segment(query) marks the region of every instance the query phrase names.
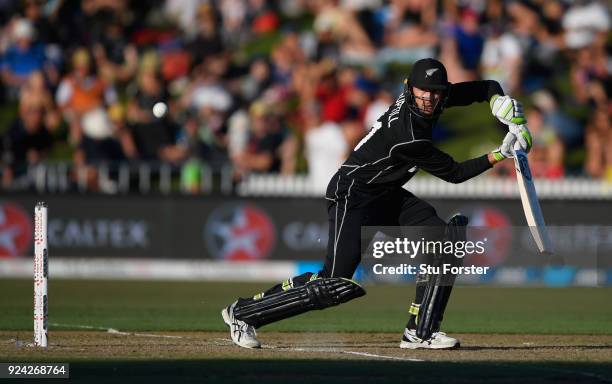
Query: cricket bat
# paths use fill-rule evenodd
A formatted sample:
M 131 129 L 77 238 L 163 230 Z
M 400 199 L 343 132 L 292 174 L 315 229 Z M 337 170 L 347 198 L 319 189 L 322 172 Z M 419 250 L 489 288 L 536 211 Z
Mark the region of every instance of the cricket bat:
M 541 253 L 553 253 L 552 243 L 548 233 L 533 181 L 528 161 L 527 155 L 523 150 L 513 150 L 514 159 L 518 185 L 521 199 L 527 223 L 538 248 Z

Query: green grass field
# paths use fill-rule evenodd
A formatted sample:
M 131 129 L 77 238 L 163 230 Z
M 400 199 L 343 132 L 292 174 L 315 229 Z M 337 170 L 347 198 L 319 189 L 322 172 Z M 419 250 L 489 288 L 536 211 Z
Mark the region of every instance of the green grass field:
M 49 286 L 50 347 L 47 351 L 15 346 L 21 342 L 30 342 L 32 326 L 32 280 L 3 279 L 0 285 L 0 361 L 68 361 L 72 363 L 71 377 L 86 382 L 101 380 L 113 372 L 114 377 L 129 382 L 143 379 L 162 382 L 178 376 L 184 381 L 251 382 L 257 377 L 267 377 L 266 382 L 311 382 L 315 380 L 395 382 L 409 378 L 427 382 L 469 382 L 476 380 L 491 382 L 612 382 L 612 288 L 515 288 L 459 287 L 455 290 L 445 318 L 444 331 L 461 335 L 464 348 L 457 351 L 406 351 L 397 349 L 413 293 L 413 286 L 367 286 L 368 295 L 335 308 L 314 312 L 264 328 L 261 333 L 265 348 L 260 351 L 242 350 L 232 345 L 219 315 L 220 309 L 238 296 L 249 296 L 266 288 L 269 284 L 60 280 L 52 279 Z M 177 338 L 153 338 L 150 334 L 173 335 Z M 416 363 L 407 361 L 415 357 L 426 362 Z M 111 328 L 123 333 L 118 334 L 104 332 Z
M 248 297 L 266 288 L 270 284 L 173 282 L 100 281 L 71 280 L 51 280 L 49 285 L 50 323 L 97 326 L 132 331 L 222 331 L 226 328 L 219 318 L 219 310 L 239 296 Z M 612 288 L 515 288 L 459 287 L 453 293 L 445 320 L 445 329 L 450 332 L 474 333 L 600 334 L 612 335 Z M 365 297 L 325 311 L 312 312 L 297 318 L 266 327 L 270 331 L 374 332 L 400 332 L 404 325 L 414 290 L 412 286 L 389 286 L 366 286 L 368 293 Z M 0 330 L 31 330 L 33 282 L 27 280 L 1 280 L 0 285 Z

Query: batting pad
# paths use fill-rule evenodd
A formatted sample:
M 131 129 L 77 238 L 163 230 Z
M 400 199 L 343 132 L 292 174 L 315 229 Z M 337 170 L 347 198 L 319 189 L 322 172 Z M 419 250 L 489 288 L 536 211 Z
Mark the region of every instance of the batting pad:
M 240 300 L 234 310 L 234 317 L 256 328 L 313 310 L 320 310 L 346 302 L 365 295 L 365 290 L 358 284 L 350 279 L 342 278 L 319 278 L 308 282 L 304 285 L 292 288 L 285 291 L 262 297 L 256 300 Z

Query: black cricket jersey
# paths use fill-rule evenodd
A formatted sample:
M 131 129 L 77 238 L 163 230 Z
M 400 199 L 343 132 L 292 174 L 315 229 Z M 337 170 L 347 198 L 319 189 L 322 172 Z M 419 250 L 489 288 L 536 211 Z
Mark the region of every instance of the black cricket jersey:
M 405 91 L 377 121 L 366 136 L 359 142 L 339 170 L 341 174 L 360 183 L 380 187 L 402 186 L 421 169 L 448 182 L 459 183 L 474 177 L 492 167 L 486 155 L 458 163 L 449 155 L 435 147 L 432 142 L 432 128 L 438 118 L 424 118 L 409 107 L 408 95 Z M 494 94 L 504 95 L 500 86 L 496 81 L 486 80 L 451 84 L 445 107 L 464 106 L 477 102 L 488 102 Z

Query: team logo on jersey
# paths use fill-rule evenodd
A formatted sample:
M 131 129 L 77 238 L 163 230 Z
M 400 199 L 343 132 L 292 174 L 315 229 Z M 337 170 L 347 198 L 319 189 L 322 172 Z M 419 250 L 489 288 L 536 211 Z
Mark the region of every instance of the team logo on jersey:
M 472 209 L 466 209 L 466 214 L 469 218 L 468 236 L 468 240 L 479 241 L 486 239 L 484 247 L 484 253 L 470 255 L 469 263 L 474 265 L 487 266 L 494 266 L 499 265 L 504 262 L 507 257 L 513 238 L 513 234 L 510 220 L 505 213 L 495 208 L 488 206 L 479 206 Z
M 10 203 L 0 204 L 0 257 L 5 258 L 25 255 L 30 249 L 32 242 L 33 231 L 30 217 L 20 206 Z
M 425 71 L 426 75 L 426 77 L 430 77 L 437 71 L 438 71 L 439 68 L 432 68 L 430 69 L 429 69 Z
M 204 238 L 206 246 L 213 257 L 221 259 L 238 261 L 255 260 L 266 258 L 273 248 L 275 241 L 275 229 L 270 217 L 261 209 L 251 204 L 230 204 L 224 205 L 212 212 L 204 229 Z

